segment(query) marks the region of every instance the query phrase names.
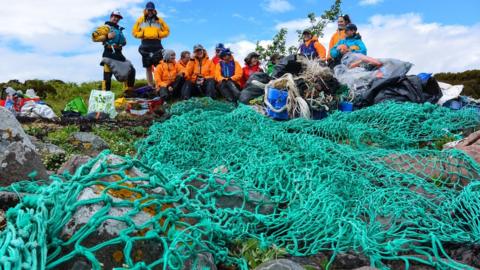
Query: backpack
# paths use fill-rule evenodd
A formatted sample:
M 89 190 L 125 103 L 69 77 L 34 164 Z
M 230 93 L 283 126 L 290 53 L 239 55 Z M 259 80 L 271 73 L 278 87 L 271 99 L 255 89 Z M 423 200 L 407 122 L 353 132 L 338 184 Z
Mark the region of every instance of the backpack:
M 110 31 L 110 27 L 107 25 L 101 25 L 103 26 L 99 26 L 92 34 L 92 41 L 95 42 L 103 42 L 107 39 L 103 38 L 106 37 Z

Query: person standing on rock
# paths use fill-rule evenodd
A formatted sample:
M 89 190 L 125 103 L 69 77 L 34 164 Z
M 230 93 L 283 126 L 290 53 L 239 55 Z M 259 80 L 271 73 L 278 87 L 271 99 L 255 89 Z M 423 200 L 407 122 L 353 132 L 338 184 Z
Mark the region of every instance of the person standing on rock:
M 102 90 L 111 91 L 111 82 L 114 69 L 117 80 L 122 81 L 126 84 L 124 89 L 127 94 L 133 90 L 135 79 L 135 70 L 133 66 L 125 57 L 122 52 L 123 47 L 126 45 L 126 39 L 122 31 L 124 28 L 119 26 L 119 22 L 123 17 L 119 11 L 113 11 L 110 16 L 110 20 L 106 22 L 103 26 L 98 27 L 92 34 L 92 40 L 95 42 L 102 42 L 104 47 L 103 58 L 101 64 L 104 68 L 104 72 L 102 86 Z
M 330 40 L 328 54 L 327 60 L 332 60 L 330 53 L 331 50 L 340 40 L 345 39 L 346 35 L 345 34 L 345 29 L 346 25 L 350 24 L 351 22 L 349 15 L 343 15 L 339 17 L 337 21 L 338 28 L 332 36 Z
M 153 72 L 153 67 L 157 66 L 162 59 L 163 48 L 161 40 L 170 35 L 170 29 L 163 19 L 158 16 L 153 2 L 147 2 L 144 13 L 136 22 L 133 28 L 132 33 L 135 38 L 141 39 L 141 44 L 139 48 L 139 52 L 142 56 L 143 67 L 146 68 L 146 73 L 147 81 L 150 86 L 154 87 Z

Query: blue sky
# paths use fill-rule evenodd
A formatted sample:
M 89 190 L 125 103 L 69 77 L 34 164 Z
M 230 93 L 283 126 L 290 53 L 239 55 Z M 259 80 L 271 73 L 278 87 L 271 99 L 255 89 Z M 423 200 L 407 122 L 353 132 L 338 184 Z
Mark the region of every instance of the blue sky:
M 310 12 L 320 14 L 331 5 L 332 1 L 318 0 L 308 0 L 290 1 L 294 9 L 283 12 L 268 12 L 262 7 L 263 3 L 257 0 L 246 0 L 236 1 L 232 0 L 186 1 L 156 1 L 158 10 L 167 15 L 165 19 L 172 29 L 172 34 L 165 42 L 166 46 L 179 44 L 190 45 L 195 42 L 201 42 L 208 46 L 212 46 L 217 42 L 235 42 L 242 39 L 247 39 L 252 41 L 269 39 L 276 33 L 275 26 L 281 22 L 293 20 L 304 17 Z M 406 13 L 417 13 L 421 15 L 425 22 L 435 22 L 443 24 L 451 24 L 472 25 L 480 22 L 480 17 L 477 12 L 480 8 L 480 1 L 476 0 L 443 1 L 425 0 L 387 0 L 371 5 L 362 5 L 356 0 L 346 0 L 342 8 L 345 13 L 350 14 L 356 24 L 367 23 L 370 17 L 376 14 L 387 14 L 398 15 Z M 128 18 L 123 23 L 131 31 L 132 21 Z
M 128 43 L 124 53 L 138 69 L 138 78 L 144 77 L 141 65 L 141 58 L 137 51 L 139 43 L 131 34 L 134 21 L 140 16 L 147 1 L 139 0 L 43 0 L 39 5 L 37 0 L 16 0 L 0 8 L 0 54 L 5 64 L 0 65 L 0 82 L 12 79 L 60 79 L 68 81 L 100 80 L 99 62 L 102 49 L 101 44 L 91 42 L 90 33 L 107 19 L 112 10 L 119 9 L 126 17 L 121 23 L 126 29 Z M 480 29 L 480 0 L 435 1 L 431 0 L 345 0 L 342 7 L 343 11 L 349 14 L 358 26 L 371 56 L 383 58 L 398 58 L 415 64 L 413 72 L 463 71 L 469 69 L 480 69 Z M 319 15 L 332 4 L 333 0 L 164 0 L 153 2 L 171 28 L 171 34 L 164 42 L 165 47 L 179 51 L 192 48 L 195 43 L 203 43 L 212 54 L 214 43 L 223 42 L 232 48 L 239 60 L 254 48 L 257 40 L 267 45 L 280 27 L 286 27 L 290 33 L 287 37 L 288 45 L 298 45 L 295 30 L 308 26 L 306 15 L 312 11 Z M 321 41 L 325 46 L 336 27 L 333 23 L 326 30 L 326 35 Z

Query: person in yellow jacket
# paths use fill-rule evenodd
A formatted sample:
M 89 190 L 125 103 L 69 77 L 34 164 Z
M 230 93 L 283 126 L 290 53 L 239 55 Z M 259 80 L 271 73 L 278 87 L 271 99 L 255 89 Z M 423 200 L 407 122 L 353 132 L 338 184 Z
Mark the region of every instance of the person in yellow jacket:
M 180 64 L 176 62 L 176 53 L 172 50 L 165 50 L 163 55 L 163 59 L 157 66 L 155 70 L 155 78 L 157 95 L 164 100 L 166 100 L 171 97 L 179 97 L 182 88 L 185 81 L 184 70 Z
M 189 99 L 194 95 L 202 94 L 208 97 L 216 98 L 216 90 L 214 77 L 215 67 L 213 63 L 209 58 L 207 53 L 205 49 L 202 45 L 198 44 L 193 47 L 194 56 L 187 65 L 185 73 L 185 78 L 186 80 L 183 88 L 182 89 L 182 97 L 184 100 Z
M 231 50 L 227 48 L 220 53 L 220 62 L 216 65 L 215 74 L 215 80 L 217 81 L 220 92 L 229 102 L 237 102 L 240 95 L 240 88 L 241 82 L 243 75 L 243 71 L 239 63 L 234 60 Z
M 335 47 L 339 41 L 346 38 L 345 31 L 346 24 L 347 25 L 351 23 L 351 21 L 349 15 L 342 15 L 341 17 L 340 15 L 337 21 L 338 28 L 334 34 L 332 36 L 330 40 L 327 60 L 331 60 L 333 58 L 330 56 L 330 52 L 333 47 Z
M 144 15 L 139 18 L 135 23 L 133 28 L 132 33 L 135 38 L 141 39 L 141 44 L 139 48 L 139 52 L 142 56 L 143 67 L 146 68 L 146 73 L 148 84 L 153 87 L 154 86 L 152 70 L 153 67 L 158 65 L 161 60 L 162 60 L 163 48 L 161 41 L 170 34 L 170 29 L 163 19 L 157 16 L 157 11 L 155 10 L 155 6 L 153 2 L 148 2 L 144 11 Z
M 326 61 L 326 51 L 325 47 L 321 44 L 316 36 L 313 36 L 312 32 L 309 30 L 304 30 L 303 33 L 303 38 L 304 42 L 303 43 L 300 47 L 300 54 L 305 56 L 310 59 L 319 59 L 324 62 Z

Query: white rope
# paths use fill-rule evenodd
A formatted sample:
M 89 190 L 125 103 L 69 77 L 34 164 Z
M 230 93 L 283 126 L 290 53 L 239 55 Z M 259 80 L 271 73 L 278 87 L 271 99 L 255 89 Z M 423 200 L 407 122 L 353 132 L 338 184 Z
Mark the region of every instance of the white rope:
M 280 78 L 272 81 L 265 86 L 264 102 L 269 109 L 274 112 L 277 113 L 287 110 L 289 115 L 291 118 L 298 117 L 302 117 L 307 119 L 311 119 L 311 116 L 308 104 L 301 96 L 293 78 L 292 74 L 286 73 Z M 287 90 L 288 96 L 286 105 L 279 109 L 275 109 L 268 100 L 268 94 L 271 88 L 282 90 Z

